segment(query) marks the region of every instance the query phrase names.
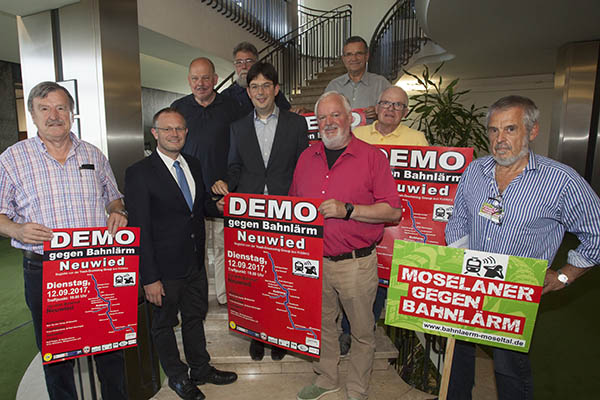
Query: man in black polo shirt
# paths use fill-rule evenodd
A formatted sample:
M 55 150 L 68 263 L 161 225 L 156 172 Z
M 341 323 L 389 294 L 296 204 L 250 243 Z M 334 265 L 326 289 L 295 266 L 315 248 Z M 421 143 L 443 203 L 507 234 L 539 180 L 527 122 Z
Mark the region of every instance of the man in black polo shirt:
M 229 96 L 236 101 L 241 109 L 241 116 L 245 116 L 254 110 L 254 106 L 247 92 L 247 75 L 249 70 L 258 61 L 258 52 L 255 46 L 248 42 L 241 42 L 233 48 L 234 65 L 236 73 L 236 81 L 230 86 L 220 93 Z M 290 110 L 291 106 L 282 91 L 279 91 L 275 98 L 275 103 L 278 108 L 284 110 Z
M 182 114 L 185 118 L 188 130 L 187 138 L 182 153 L 198 158 L 202 164 L 203 178 L 207 192 L 217 180 L 227 179 L 227 158 L 229 146 L 229 138 L 230 124 L 242 116 L 239 105 L 231 98 L 217 93 L 213 89 L 218 80 L 213 63 L 207 58 L 201 57 L 193 60 L 189 67 L 188 82 L 192 91 L 191 94 L 175 101 L 171 106 Z M 223 218 L 215 218 L 206 220 L 207 237 L 212 236 L 215 274 L 215 284 L 217 299 L 220 304 L 226 304 L 227 299 L 225 288 L 224 265 Z

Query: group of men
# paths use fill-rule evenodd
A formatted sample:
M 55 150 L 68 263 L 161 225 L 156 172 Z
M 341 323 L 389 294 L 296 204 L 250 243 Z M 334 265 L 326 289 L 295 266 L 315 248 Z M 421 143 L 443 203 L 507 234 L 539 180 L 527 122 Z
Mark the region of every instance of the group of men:
M 223 243 L 222 196 L 232 192 L 323 198 L 319 210 L 325 219 L 324 226 L 321 356 L 314 364 L 316 382 L 299 390 L 297 400 L 314 400 L 341 389 L 338 366 L 341 353 L 352 350 L 345 387 L 348 399 L 367 399 L 375 348 L 375 323 L 380 317 L 386 291 L 378 286 L 375 247 L 382 236 L 384 224 L 398 222 L 402 216 L 401 205 L 386 157 L 374 145 L 429 145 L 423 134 L 400 124 L 409 111 L 406 92 L 379 76 L 366 71 L 369 51 L 362 37 L 348 38 L 341 57 L 348 72 L 332 81 L 314 107 L 322 141 L 309 147 L 305 119 L 293 112 L 280 87 L 274 66 L 259 61 L 255 46 L 243 42 L 233 50 L 236 82 L 221 94 L 213 89 L 218 80 L 213 63 L 208 58 L 197 58 L 190 63 L 188 79 L 192 93 L 154 114 L 152 133 L 157 142 L 156 152 L 126 169 L 124 204 L 107 160 L 97 148 L 77 138 L 70 130 L 73 119 L 73 100 L 67 91 L 53 82 L 42 82 L 30 91 L 28 107 L 39 134 L 14 145 L 0 155 L 0 234 L 12 238 L 12 245 L 22 250 L 26 300 L 32 315 L 37 344 L 41 351 L 42 291 L 42 242 L 52 239 L 52 229 L 106 226 L 111 234 L 125 225 L 141 227 L 140 279 L 153 311 L 152 336 L 170 387 L 183 399 L 205 399 L 198 386 L 207 383 L 222 385 L 234 382 L 238 375 L 211 367 L 203 326 L 208 307 L 205 236 L 212 235 L 217 301 L 226 304 Z M 491 155 L 474 161 L 463 174 L 446 231 L 448 245 L 478 250 L 552 260 L 566 230 L 575 233 L 582 242 L 569 256 L 568 264 L 557 272 L 548 269 L 543 292 L 561 289 L 600 262 L 600 200 L 586 182 L 570 168 L 529 151 L 529 144 L 539 133 L 539 112 L 531 100 L 512 95 L 491 105 L 487 121 Z M 500 399 L 532 398 L 531 373 L 527 354 L 495 349 L 495 366 Z M 127 398 L 122 350 L 95 355 L 103 399 Z M 457 340 L 449 390 L 449 399 L 469 399 L 474 382 L 474 346 Z M 76 399 L 72 361 L 44 365 L 48 393 L 52 399 Z M 352 108 L 364 108 L 370 124 L 351 131 Z M 173 330 L 180 320 L 186 364 L 181 360 Z M 262 359 L 265 347 L 253 341 L 249 350 L 254 360 Z M 279 361 L 286 352 L 275 346 L 270 355 Z M 340 315 L 345 314 L 342 336 L 337 332 Z M 494 216 L 483 209 L 494 198 Z

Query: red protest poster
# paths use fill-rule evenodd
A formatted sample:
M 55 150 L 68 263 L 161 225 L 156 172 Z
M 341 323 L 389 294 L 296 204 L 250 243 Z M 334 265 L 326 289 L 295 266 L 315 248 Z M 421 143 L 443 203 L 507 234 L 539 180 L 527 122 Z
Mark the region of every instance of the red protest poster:
M 305 117 L 308 128 L 308 137 L 311 144 L 321 139 L 320 136 L 317 118 L 313 111 L 309 113 L 300 114 Z M 359 109 L 352 109 L 352 121 L 351 128 L 368 124 L 367 123 L 367 119 L 364 111 L 364 107 Z
M 396 239 L 405 240 L 429 244 L 446 245 L 444 232 L 447 221 L 452 214 L 454 198 L 461 175 L 473 158 L 473 148 L 439 147 L 407 146 L 382 146 L 377 146 L 385 153 L 388 158 L 399 195 L 402 199 L 402 220 L 398 225 L 385 227 L 383 239 L 377 247 L 379 281 L 381 286 L 388 287 L 394 243 Z
M 226 285 L 228 303 L 229 325 L 231 330 L 261 341 L 303 354 L 318 358 L 320 354 L 321 329 L 321 309 L 323 233 L 323 217 L 317 210 L 322 200 L 282 196 L 269 196 L 232 193 L 225 197 L 224 222 Z
M 135 346 L 137 342 L 137 315 L 139 244 L 139 228 L 120 228 L 113 238 L 105 228 L 83 228 L 54 230 L 53 240 L 44 243 L 43 280 L 42 356 L 44 364 Z

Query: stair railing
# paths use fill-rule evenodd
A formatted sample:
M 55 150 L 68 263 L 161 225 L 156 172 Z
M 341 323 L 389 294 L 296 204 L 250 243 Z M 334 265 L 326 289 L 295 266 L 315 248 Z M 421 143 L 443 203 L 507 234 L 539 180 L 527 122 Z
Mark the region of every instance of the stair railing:
M 201 1 L 226 17 L 262 40 L 271 43 L 276 42 L 277 38 L 282 36 L 290 30 L 291 26 L 288 16 L 288 2 L 285 0 L 199 0 Z
M 307 81 L 314 78 L 317 74 L 338 60 L 342 52 L 344 42 L 351 34 L 351 14 L 352 10 L 350 5 L 344 5 L 328 11 L 310 9 L 299 5 L 299 21 L 303 22 L 298 28 L 282 36 L 278 40 L 259 51 L 259 60 L 273 64 L 278 72 L 281 89 L 288 98 L 292 95 L 299 93 L 301 86 Z M 217 91 L 233 82 L 235 72 L 233 72 L 216 87 Z
M 378 25 L 371 39 L 370 46 L 369 71 L 382 75 L 392 82 L 398 78 L 402 69 L 409 61 L 412 56 L 420 50 L 424 43 L 428 40 L 418 23 L 414 6 L 414 0 L 398 0 L 388 11 Z

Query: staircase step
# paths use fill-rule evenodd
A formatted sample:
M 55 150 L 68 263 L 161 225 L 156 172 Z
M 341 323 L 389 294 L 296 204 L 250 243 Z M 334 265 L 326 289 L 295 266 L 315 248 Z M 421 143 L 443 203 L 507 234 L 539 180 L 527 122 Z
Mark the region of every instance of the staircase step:
M 303 373 L 289 373 L 274 375 L 265 374 L 253 375 L 240 375 L 237 381 L 231 385 L 221 386 L 207 384 L 198 387 L 209 399 L 221 399 L 259 400 L 269 399 L 278 400 L 295 399 L 298 392 L 305 386 L 314 382 L 314 372 L 305 372 Z M 421 400 L 434 399 L 434 395 L 425 393 L 413 388 L 403 381 L 395 370 L 391 368 L 386 370 L 374 371 L 371 377 L 368 395 L 370 400 Z M 177 395 L 167 385 L 166 379 L 162 388 L 153 398 L 157 400 L 178 400 Z M 322 400 L 347 400 L 344 390 L 321 397 Z M 343 372 L 340 379 L 343 386 L 347 375 Z
M 207 348 L 211 357 L 211 364 L 219 369 L 232 370 L 240 374 L 274 374 L 304 372 L 312 372 L 312 358 L 289 351 L 282 361 L 273 361 L 270 356 L 270 349 L 265 347 L 265 357 L 260 361 L 253 361 L 249 354 L 250 339 L 228 330 L 227 321 L 207 320 L 205 327 L 207 342 Z M 382 328 L 378 328 L 376 335 L 376 350 L 373 370 L 384 370 L 389 368 L 389 359 L 397 358 L 398 352 L 384 332 Z M 352 352 L 347 356 L 341 359 L 341 370 L 346 371 Z
M 316 103 L 316 102 L 322 93 L 315 95 L 307 95 L 303 94 L 294 96 L 292 98 L 292 103 L 295 104 L 303 103 L 308 104 L 312 104 Z
M 294 95 L 293 98 L 300 98 L 300 96 L 315 96 L 313 95 L 319 96 L 323 93 L 325 88 L 328 84 L 325 84 L 321 86 L 312 86 L 302 87 L 301 89 L 301 93 Z

